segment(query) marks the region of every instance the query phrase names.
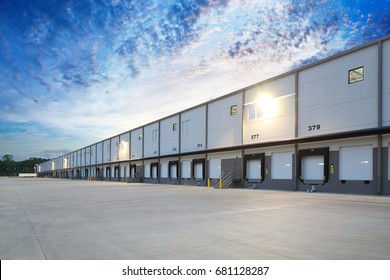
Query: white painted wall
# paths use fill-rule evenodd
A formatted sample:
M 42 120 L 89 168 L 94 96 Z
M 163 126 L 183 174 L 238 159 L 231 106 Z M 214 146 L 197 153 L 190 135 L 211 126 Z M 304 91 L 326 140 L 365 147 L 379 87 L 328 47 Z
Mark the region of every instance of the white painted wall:
M 112 140 L 108 139 L 104 141 L 103 142 L 103 162 L 106 163 L 110 163 L 111 161 L 111 155 L 110 157 L 111 149 L 111 141 Z
M 100 142 L 96 144 L 97 146 L 97 150 L 96 159 L 97 159 L 96 163 L 99 164 L 103 163 L 103 142 Z
M 376 127 L 377 125 L 377 95 L 378 91 L 377 82 L 378 81 L 377 50 L 376 45 L 346 55 L 322 64 L 304 70 L 299 73 L 299 96 L 298 100 L 299 110 L 299 127 L 298 131 L 299 137 L 303 137 L 355 130 Z M 364 80 L 356 83 L 348 84 L 348 71 L 364 65 Z
M 76 159 L 77 157 L 76 161 L 76 165 L 77 167 L 81 167 L 82 166 L 81 163 L 82 155 L 82 151 L 80 150 L 78 150 L 76 154 Z
M 96 147 L 97 147 L 95 143 L 94 145 L 91 146 L 90 150 L 91 156 L 91 160 L 90 160 L 92 165 L 95 164 L 96 164 L 96 154 L 97 156 Z
M 165 119 L 160 122 L 160 155 L 164 155 L 175 154 L 179 153 L 179 135 L 180 131 L 179 126 L 180 126 L 179 119 L 179 115 L 176 115 L 169 118 Z M 174 130 L 174 126 L 176 123 L 176 130 Z
M 139 128 L 132 131 L 131 132 L 130 136 L 131 148 L 131 159 L 139 159 L 143 157 L 143 151 L 142 153 L 143 145 L 143 135 L 142 128 Z
M 111 162 L 115 162 L 119 161 L 119 144 L 120 146 L 119 140 L 119 136 L 116 136 L 110 139 L 110 150 L 111 148 L 110 154 L 111 152 L 110 156 Z
M 243 140 L 244 144 L 250 144 L 281 140 L 294 138 L 295 134 L 295 75 L 290 75 L 260 85 L 250 89 L 245 92 L 243 130 Z
M 88 166 L 91 164 L 91 146 L 89 146 L 85 148 L 85 165 Z
M 144 158 L 158 156 L 159 154 L 159 123 L 155 122 L 144 127 Z
M 181 153 L 185 152 L 198 151 L 205 150 L 206 130 L 206 106 L 201 106 L 185 112 L 181 114 Z
M 390 74 L 390 39 L 383 43 L 383 61 L 382 66 L 383 64 L 383 72 L 382 77 L 383 81 L 382 85 L 383 85 L 382 91 L 383 90 L 382 110 L 383 112 L 382 117 L 383 115 L 383 125 L 385 126 L 389 126 L 390 124 L 390 109 L 389 111 L 390 105 L 390 78 L 389 80 Z
M 237 94 L 233 95 L 211 103 L 208 106 L 208 149 L 227 147 L 234 146 L 242 144 L 242 92 Z M 231 115 L 231 106 L 236 106 L 237 110 L 235 115 Z
M 130 134 L 131 133 L 127 132 L 122 134 L 119 136 L 120 147 L 119 145 L 119 159 L 120 161 L 129 160 L 130 158 Z

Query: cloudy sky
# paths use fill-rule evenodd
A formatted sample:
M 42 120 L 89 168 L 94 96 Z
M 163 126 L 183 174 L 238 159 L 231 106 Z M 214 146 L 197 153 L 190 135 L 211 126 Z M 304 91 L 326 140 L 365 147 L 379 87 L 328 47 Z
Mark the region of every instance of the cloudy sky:
M 303 65 L 390 34 L 390 0 L 373 1 L 369 0 L 336 1 L 332 0 L 149 0 L 139 1 L 101 0 L 0 0 L 0 156 L 11 153 L 17 161 L 35 156 L 53 158 L 147 123 Z

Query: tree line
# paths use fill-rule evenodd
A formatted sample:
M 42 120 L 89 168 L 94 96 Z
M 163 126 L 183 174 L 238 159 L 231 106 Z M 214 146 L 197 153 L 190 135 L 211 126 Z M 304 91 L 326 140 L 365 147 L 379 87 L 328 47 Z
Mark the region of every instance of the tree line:
M 21 161 L 14 161 L 13 156 L 8 154 L 6 154 L 1 158 L 0 163 L 0 176 L 18 176 L 19 173 L 34 173 L 35 171 L 35 165 L 44 162 L 48 160 L 49 159 L 46 159 L 34 157 Z

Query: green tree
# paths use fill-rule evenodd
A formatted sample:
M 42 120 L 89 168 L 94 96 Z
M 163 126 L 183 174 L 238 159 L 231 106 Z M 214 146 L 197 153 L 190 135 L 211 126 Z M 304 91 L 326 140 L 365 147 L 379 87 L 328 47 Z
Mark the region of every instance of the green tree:
M 13 156 L 9 154 L 5 154 L 1 159 L 1 164 L 0 169 L 1 175 L 6 176 L 12 176 L 16 175 L 17 164 L 16 163 L 13 159 Z
M 0 162 L 0 176 L 17 176 L 19 172 L 20 173 L 31 173 L 35 172 L 35 165 L 44 162 L 48 160 L 48 159 L 39 158 L 35 157 L 32 157 L 26 160 L 20 161 L 18 162 L 14 161 L 13 156 L 9 154 L 5 154 L 1 159 Z

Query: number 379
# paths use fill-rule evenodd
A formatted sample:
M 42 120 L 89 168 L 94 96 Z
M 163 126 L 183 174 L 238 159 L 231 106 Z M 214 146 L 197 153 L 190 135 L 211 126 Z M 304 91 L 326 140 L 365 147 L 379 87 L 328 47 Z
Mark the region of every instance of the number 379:
M 315 131 L 318 130 L 316 131 L 320 130 L 321 127 L 320 124 L 315 124 L 313 125 L 309 125 L 308 127 L 308 131 Z

